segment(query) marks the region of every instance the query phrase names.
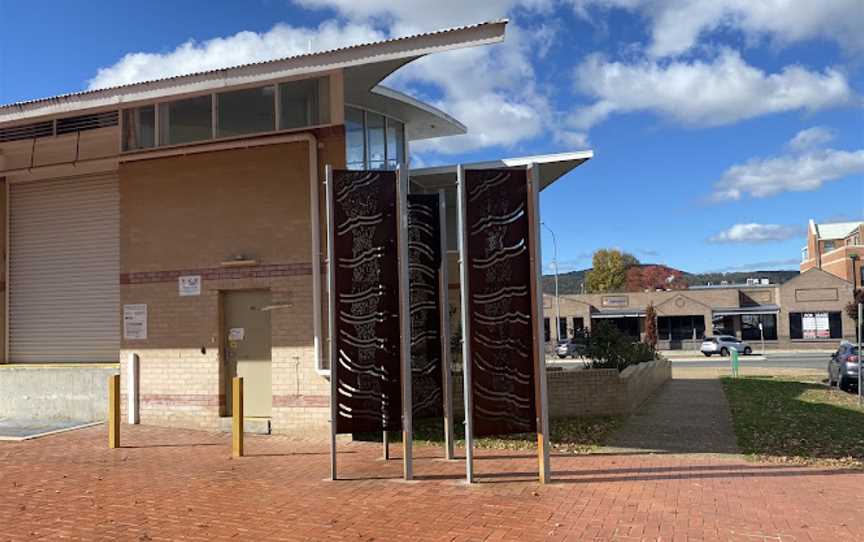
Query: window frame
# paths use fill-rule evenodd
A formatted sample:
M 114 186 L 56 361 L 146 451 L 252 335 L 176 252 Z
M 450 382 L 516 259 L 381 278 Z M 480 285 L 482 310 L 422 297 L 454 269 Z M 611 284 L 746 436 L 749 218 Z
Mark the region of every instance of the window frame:
M 384 128 L 384 170 L 394 171 L 400 164 L 404 169 L 409 167 L 409 158 L 407 134 L 404 121 L 392 115 L 375 110 L 356 105 L 349 102 L 344 102 L 344 109 L 352 109 L 362 112 L 363 121 L 362 122 L 363 129 L 364 149 L 363 165 L 362 169 L 369 170 L 371 162 L 370 158 L 368 113 L 370 113 L 381 116 L 384 120 L 383 126 Z M 389 167 L 390 155 L 390 150 L 388 144 L 388 140 L 391 120 L 402 125 L 402 147 L 404 156 L 401 159 L 401 163 L 397 158 L 396 167 L 392 168 Z M 346 136 L 346 166 L 347 164 L 347 138 Z M 347 113 L 343 116 L 347 119 Z

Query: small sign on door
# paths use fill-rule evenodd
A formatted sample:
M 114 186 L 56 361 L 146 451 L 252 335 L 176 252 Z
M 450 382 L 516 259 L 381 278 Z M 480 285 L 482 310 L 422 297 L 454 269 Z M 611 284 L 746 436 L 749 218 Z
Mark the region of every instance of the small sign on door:
M 229 331 L 229 338 L 228 336 L 229 341 L 240 341 L 244 340 L 245 336 L 245 328 L 231 328 Z
M 188 276 L 180 276 L 178 279 L 178 288 L 180 296 L 199 296 L 201 293 L 201 275 L 190 275 Z

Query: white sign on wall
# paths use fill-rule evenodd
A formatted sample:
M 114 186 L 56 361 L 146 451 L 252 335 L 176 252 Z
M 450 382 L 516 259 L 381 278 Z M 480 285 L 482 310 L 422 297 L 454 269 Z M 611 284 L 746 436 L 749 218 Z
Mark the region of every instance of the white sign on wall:
M 201 284 L 202 280 L 200 275 L 191 275 L 187 276 L 180 276 L 178 279 L 178 290 L 180 296 L 199 296 L 201 293 Z
M 133 340 L 147 339 L 147 304 L 128 304 L 123 306 L 123 319 L 124 339 Z

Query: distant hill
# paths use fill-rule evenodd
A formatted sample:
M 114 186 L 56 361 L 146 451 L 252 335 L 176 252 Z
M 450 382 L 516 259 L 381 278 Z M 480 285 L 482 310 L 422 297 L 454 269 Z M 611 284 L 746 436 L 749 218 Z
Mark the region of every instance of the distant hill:
M 683 279 L 688 286 L 716 284 L 726 281 L 730 284 L 746 283 L 747 278 L 768 278 L 772 284 L 781 284 L 797 276 L 800 272 L 793 270 L 776 270 L 741 272 L 715 273 L 690 273 L 657 264 L 642 264 L 641 267 L 657 267 L 667 269 L 671 272 L 681 272 Z M 559 274 L 559 294 L 575 294 L 582 293 L 582 285 L 585 281 L 586 273 L 591 269 L 583 269 Z M 554 275 L 543 275 L 543 293 L 554 294 Z

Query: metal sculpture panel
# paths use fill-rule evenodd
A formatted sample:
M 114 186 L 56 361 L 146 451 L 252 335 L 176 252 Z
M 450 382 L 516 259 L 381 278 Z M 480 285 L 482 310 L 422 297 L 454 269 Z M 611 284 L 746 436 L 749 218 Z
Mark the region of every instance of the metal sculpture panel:
M 408 198 L 408 213 L 409 291 L 411 323 L 411 348 L 413 399 L 413 415 L 418 418 L 443 416 L 442 360 L 441 356 L 439 282 L 441 259 L 441 246 L 438 194 L 410 194 Z
M 536 432 L 536 414 L 533 360 L 534 332 L 532 317 L 533 288 L 531 283 L 530 234 L 528 215 L 528 194 L 526 170 L 469 170 L 465 172 L 467 248 L 466 260 L 468 265 L 473 416 L 473 433 L 477 436 Z
M 397 237 L 398 231 L 396 173 L 389 171 L 337 171 L 333 171 L 333 222 L 334 232 L 333 257 L 335 264 L 335 326 L 334 335 L 337 412 L 336 433 L 401 431 L 400 342 Z

